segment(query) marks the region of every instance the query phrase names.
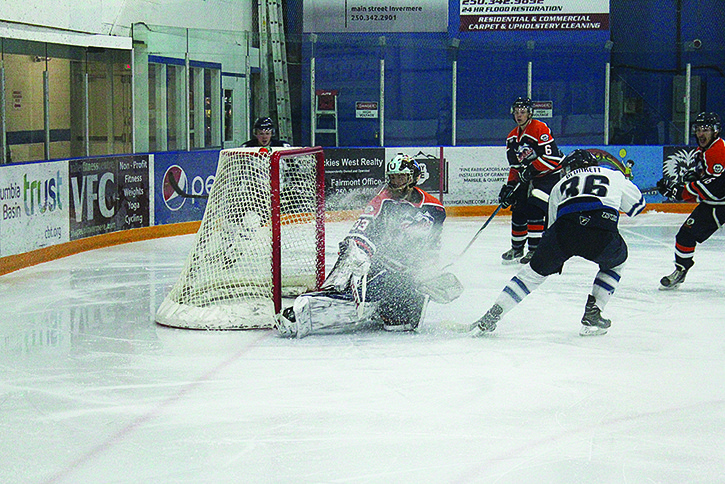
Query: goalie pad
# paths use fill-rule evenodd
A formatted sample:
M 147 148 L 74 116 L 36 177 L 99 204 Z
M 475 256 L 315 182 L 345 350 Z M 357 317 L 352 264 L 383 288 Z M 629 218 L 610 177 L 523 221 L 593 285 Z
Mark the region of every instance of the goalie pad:
M 290 329 L 287 322 L 288 328 L 284 332 L 280 327 L 280 333 L 287 336 L 295 336 L 300 339 L 311 333 L 321 333 L 346 331 L 351 331 L 377 322 L 376 316 L 378 307 L 378 303 L 370 302 L 364 305 L 364 310 L 360 312 L 356 303 L 349 294 L 343 294 L 333 291 L 320 291 L 299 296 L 295 300 L 293 307 L 296 327 Z
M 370 255 L 357 244 L 354 239 L 346 238 L 341 245 L 340 256 L 332 270 L 323 284 L 322 289 L 334 289 L 340 293 L 351 287 L 361 287 L 364 277 L 368 274 L 371 264 L 371 260 Z

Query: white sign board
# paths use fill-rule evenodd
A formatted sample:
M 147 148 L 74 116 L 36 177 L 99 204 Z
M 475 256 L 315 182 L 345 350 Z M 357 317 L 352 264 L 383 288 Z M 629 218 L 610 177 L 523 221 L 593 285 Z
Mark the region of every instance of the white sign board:
M 446 32 L 448 25 L 448 1 L 432 0 L 395 0 L 360 2 L 333 0 L 304 0 L 303 5 L 303 32 L 325 32 L 332 33 L 355 32 Z
M 553 101 L 533 101 L 533 117 L 538 118 L 553 118 Z
M 506 183 L 509 171 L 509 166 L 503 145 L 494 147 L 445 147 L 444 154 L 448 167 L 448 194 L 443 202 L 447 205 L 498 205 L 498 195 L 502 185 Z
M 0 257 L 9 256 L 69 241 L 69 213 L 68 162 L 55 162 L 15 165 L 0 167 Z
M 459 0 L 460 14 L 460 32 L 477 32 L 494 31 L 501 32 L 536 31 L 609 30 L 609 0 Z
M 378 102 L 372 101 L 356 101 L 355 105 L 356 107 L 356 118 L 378 118 Z

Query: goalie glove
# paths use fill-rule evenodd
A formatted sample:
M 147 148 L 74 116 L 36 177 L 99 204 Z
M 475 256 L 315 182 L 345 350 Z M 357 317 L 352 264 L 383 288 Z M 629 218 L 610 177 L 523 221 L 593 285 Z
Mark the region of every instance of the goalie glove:
M 450 272 L 446 272 L 420 282 L 418 283 L 418 292 L 425 295 L 429 296 L 431 300 L 439 304 L 446 304 L 451 302 L 458 298 L 462 293 L 464 288 L 456 276 Z

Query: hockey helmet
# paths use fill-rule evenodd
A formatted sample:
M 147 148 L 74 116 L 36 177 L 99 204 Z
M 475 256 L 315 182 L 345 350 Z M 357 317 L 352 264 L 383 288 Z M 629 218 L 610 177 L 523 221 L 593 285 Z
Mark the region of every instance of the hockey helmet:
M 533 114 L 533 103 L 531 99 L 527 97 L 518 97 L 513 103 L 511 107 L 510 112 L 513 116 L 515 110 L 521 108 L 526 109 L 531 117 Z
M 414 187 L 418 182 L 421 173 L 421 169 L 417 162 L 412 158 L 405 154 L 399 153 L 388 162 L 386 166 L 386 180 L 389 188 L 394 191 L 407 191 L 407 189 Z M 394 186 L 391 184 L 390 175 L 407 174 L 408 176 L 408 181 L 405 185 L 399 186 Z
M 275 129 L 274 124 L 271 118 L 267 117 L 260 117 L 255 121 L 254 126 L 255 134 L 259 130 L 270 130 L 273 134 Z
M 583 149 L 576 149 L 565 157 L 561 163 L 562 170 L 567 174 L 577 169 L 592 166 L 598 166 L 598 160 L 590 151 Z
M 692 124 L 692 130 L 694 134 L 698 128 L 705 128 L 709 127 L 712 128 L 713 132 L 716 136 L 719 134 L 721 126 L 721 122 L 718 114 L 713 112 L 702 112 L 697 115 L 695 120 Z

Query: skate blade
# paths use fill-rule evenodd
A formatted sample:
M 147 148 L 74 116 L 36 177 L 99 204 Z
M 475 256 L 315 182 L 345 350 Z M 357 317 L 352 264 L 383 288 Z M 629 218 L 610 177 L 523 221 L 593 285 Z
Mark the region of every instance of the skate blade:
M 474 327 L 474 326 L 468 323 L 463 323 L 455 321 L 446 320 L 441 322 L 438 326 L 441 329 L 447 332 L 460 333 L 470 333 Z
M 596 336 L 603 335 L 607 333 L 607 329 L 591 326 L 582 325 L 580 332 L 579 331 L 580 336 Z
M 492 335 L 496 328 L 495 326 L 489 330 L 482 330 L 478 325 L 476 321 L 475 323 L 471 324 L 468 332 L 470 336 L 475 338 L 487 336 Z

